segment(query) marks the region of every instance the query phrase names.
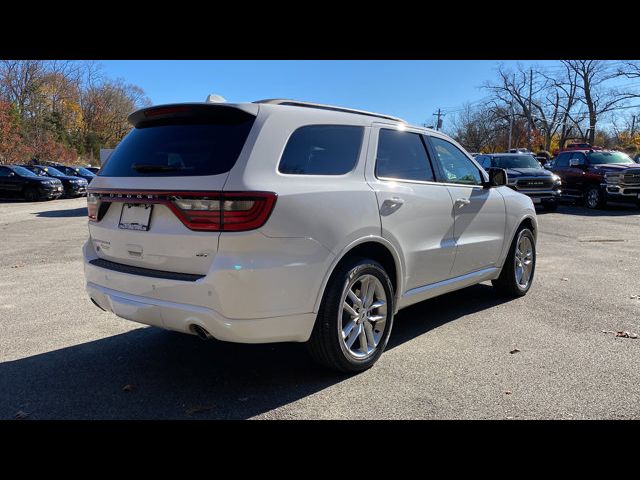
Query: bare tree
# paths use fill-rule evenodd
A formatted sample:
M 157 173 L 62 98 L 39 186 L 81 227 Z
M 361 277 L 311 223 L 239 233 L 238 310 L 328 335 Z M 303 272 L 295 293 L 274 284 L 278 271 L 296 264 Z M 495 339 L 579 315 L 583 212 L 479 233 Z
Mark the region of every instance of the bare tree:
M 610 86 L 609 80 L 618 76 L 618 72 L 610 70 L 608 62 L 600 60 L 561 60 L 571 73 L 575 74 L 577 99 L 586 107 L 588 122 L 588 143 L 595 143 L 596 125 L 603 115 L 620 107 L 627 100 L 635 96 L 629 92 L 624 92 Z

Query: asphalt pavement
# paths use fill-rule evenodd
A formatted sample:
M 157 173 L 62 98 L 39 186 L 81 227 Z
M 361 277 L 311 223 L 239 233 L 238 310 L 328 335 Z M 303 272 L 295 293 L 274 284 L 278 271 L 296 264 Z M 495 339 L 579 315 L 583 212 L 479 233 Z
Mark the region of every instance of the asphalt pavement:
M 623 419 L 640 418 L 640 339 L 616 337 L 616 331 L 640 332 L 640 210 L 633 206 L 612 206 L 600 212 L 577 206 L 562 205 L 556 213 L 539 212 L 538 261 L 534 284 L 528 295 L 515 301 L 497 297 L 490 284 L 478 285 L 404 309 L 396 318 L 388 349 L 374 368 L 355 376 L 338 375 L 313 364 L 302 344 L 245 345 L 202 341 L 195 337 L 169 332 L 123 320 L 92 305 L 85 292 L 80 248 L 87 235 L 85 198 L 32 203 L 0 201 L 0 419 L 180 419 Z

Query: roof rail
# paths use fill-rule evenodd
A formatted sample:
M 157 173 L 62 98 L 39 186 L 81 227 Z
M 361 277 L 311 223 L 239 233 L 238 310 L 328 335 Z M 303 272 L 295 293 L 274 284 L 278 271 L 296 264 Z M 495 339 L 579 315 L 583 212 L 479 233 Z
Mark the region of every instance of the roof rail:
M 369 116 L 387 119 L 403 123 L 408 123 L 408 122 L 400 118 L 388 115 L 343 107 L 306 102 L 289 99 L 267 99 L 255 101 L 252 103 L 262 104 L 285 105 L 312 108 L 349 113 Z

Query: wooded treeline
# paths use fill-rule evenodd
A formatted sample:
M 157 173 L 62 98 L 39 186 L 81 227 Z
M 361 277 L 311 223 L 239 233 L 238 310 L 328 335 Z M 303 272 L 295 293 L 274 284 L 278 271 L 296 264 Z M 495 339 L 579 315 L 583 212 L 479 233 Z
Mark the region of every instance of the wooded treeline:
M 97 163 L 100 148 L 113 148 L 130 129 L 126 116 L 135 109 L 151 104 L 142 89 L 123 80 L 108 78 L 102 71 L 98 62 L 86 61 L 0 60 L 0 163 L 22 163 L 34 158 L 71 163 Z
M 481 86 L 487 95 L 480 101 L 467 104 L 451 113 L 449 125 L 445 130 L 469 150 L 475 152 L 492 152 L 505 151 L 509 146 L 509 134 L 511 130 L 511 148 L 526 147 L 534 151 L 544 150 L 551 151 L 563 146 L 567 140 L 580 139 L 595 145 L 637 152 L 640 146 L 640 61 L 562 60 L 556 66 L 534 67 L 499 68 L 495 79 Z

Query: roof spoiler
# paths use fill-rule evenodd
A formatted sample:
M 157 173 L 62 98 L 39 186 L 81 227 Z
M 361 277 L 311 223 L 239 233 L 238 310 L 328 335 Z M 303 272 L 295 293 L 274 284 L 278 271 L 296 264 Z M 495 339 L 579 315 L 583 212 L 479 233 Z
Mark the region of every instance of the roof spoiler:
M 150 124 L 182 122 L 209 122 L 240 123 L 258 115 L 259 105 L 253 104 L 239 104 L 203 102 L 205 103 L 186 103 L 158 105 L 137 110 L 128 116 L 129 123 L 135 127 L 143 127 Z

